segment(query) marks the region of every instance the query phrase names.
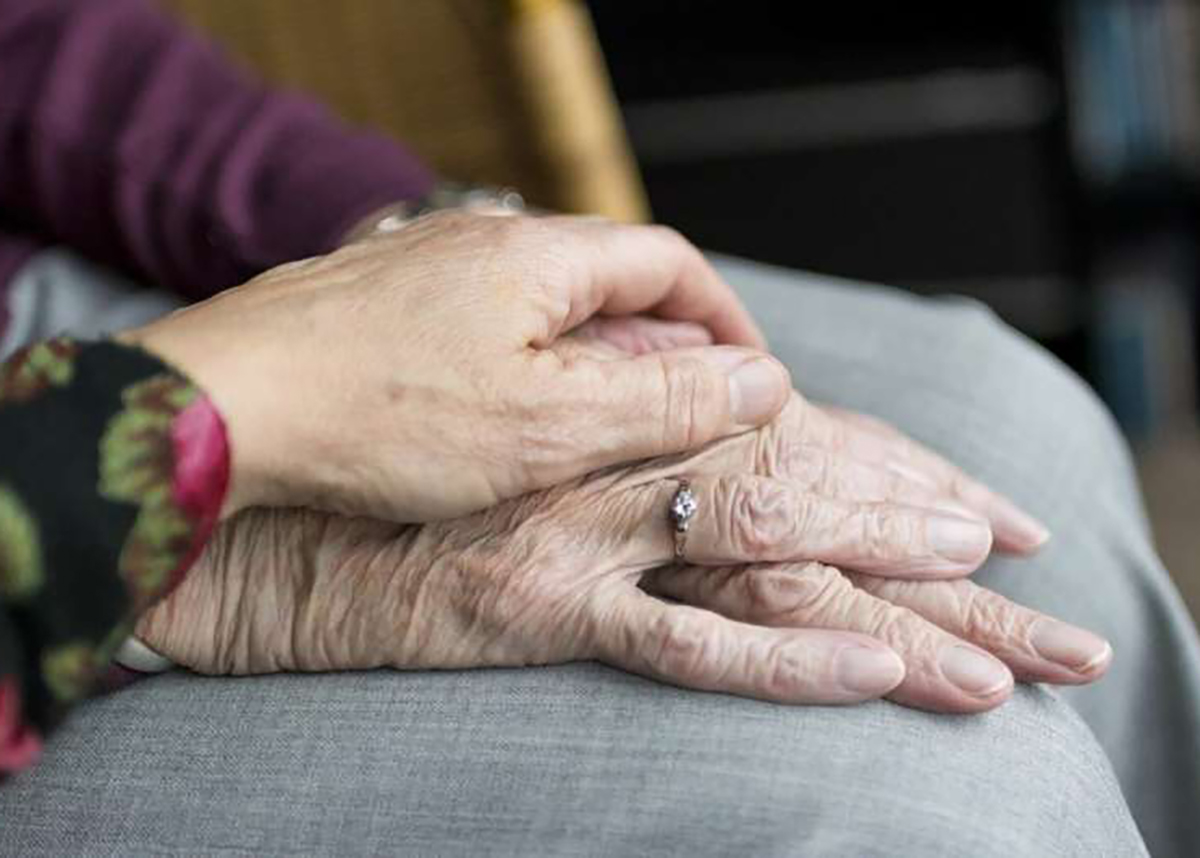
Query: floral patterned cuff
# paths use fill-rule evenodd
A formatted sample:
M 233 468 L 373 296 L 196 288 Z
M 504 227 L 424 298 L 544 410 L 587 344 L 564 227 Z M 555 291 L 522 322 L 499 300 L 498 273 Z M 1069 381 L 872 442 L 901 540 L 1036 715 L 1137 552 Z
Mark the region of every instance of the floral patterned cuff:
M 56 724 L 71 704 L 92 690 L 140 613 L 178 584 L 203 547 L 218 520 L 228 484 L 230 459 L 224 423 L 208 397 L 181 374 L 139 349 L 108 342 L 85 344 L 58 338 L 28 347 L 0 365 L 0 774 L 26 766 L 36 754 L 40 733 Z

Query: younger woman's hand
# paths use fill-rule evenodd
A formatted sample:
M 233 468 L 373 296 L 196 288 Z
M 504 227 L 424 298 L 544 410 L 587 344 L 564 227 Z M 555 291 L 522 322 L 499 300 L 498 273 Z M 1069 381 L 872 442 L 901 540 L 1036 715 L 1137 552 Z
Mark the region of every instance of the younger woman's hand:
M 786 369 L 761 351 L 763 338 L 736 297 L 692 245 L 665 227 L 622 226 L 593 218 L 492 217 L 460 211 L 426 215 L 401 230 L 349 245 L 328 256 L 281 266 L 236 289 L 123 335 L 179 366 L 205 388 L 225 417 L 232 440 L 233 482 L 227 512 L 254 505 L 305 506 L 400 521 L 423 521 L 458 516 L 608 465 L 686 450 L 765 424 L 784 406 L 790 386 Z M 714 343 L 601 361 L 550 349 L 563 335 L 593 318 L 638 313 L 690 323 Z

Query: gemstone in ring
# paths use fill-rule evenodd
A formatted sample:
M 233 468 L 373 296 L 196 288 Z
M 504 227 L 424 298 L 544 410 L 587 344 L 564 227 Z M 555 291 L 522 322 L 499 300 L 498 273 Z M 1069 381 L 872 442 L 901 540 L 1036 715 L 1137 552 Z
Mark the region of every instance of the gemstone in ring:
M 670 503 L 669 516 L 673 528 L 675 543 L 675 559 L 683 560 L 686 537 L 690 524 L 698 509 L 698 502 L 695 495 L 692 491 L 688 480 L 684 479 L 679 481 L 679 486 Z

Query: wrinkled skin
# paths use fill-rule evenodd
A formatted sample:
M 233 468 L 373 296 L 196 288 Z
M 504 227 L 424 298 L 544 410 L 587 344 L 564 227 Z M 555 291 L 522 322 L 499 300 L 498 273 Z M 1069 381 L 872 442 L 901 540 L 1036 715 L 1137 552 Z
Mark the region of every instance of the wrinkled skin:
M 794 394 L 786 409 L 767 427 L 711 444 L 697 453 L 604 470 L 452 522 L 401 526 L 301 511 L 251 509 L 223 526 L 178 592 L 141 619 L 137 633 L 157 651 L 196 671 L 216 674 L 375 668 L 444 668 L 545 664 L 590 658 L 683 686 L 796 703 L 850 703 L 884 695 L 904 704 L 940 711 L 973 713 L 1000 705 L 1011 693 L 1013 679 L 1069 684 L 1089 682 L 1104 674 L 1112 654 L 1105 641 L 1005 600 L 963 578 L 984 560 L 991 546 L 1030 553 L 1047 535 L 1017 508 L 887 426 L 857 415 L 820 409 Z M 674 565 L 665 509 L 683 474 L 691 480 L 701 504 L 687 542 L 687 565 Z M 940 556 L 929 539 L 934 519 L 947 517 L 980 528 L 986 536 L 970 556 Z M 662 330 L 650 324 L 632 338 L 628 328 L 600 336 L 626 348 L 653 347 Z M 594 343 L 569 343 L 562 350 L 599 348 Z

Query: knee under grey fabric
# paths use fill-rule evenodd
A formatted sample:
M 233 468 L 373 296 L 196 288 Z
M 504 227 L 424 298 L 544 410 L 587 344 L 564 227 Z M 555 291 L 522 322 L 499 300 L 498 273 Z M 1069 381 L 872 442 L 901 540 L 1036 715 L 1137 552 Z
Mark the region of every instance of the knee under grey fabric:
M 1059 362 L 999 322 L 985 306 L 966 300 L 921 301 L 894 291 L 811 277 L 730 260 L 725 268 L 765 327 L 774 348 L 791 368 L 796 385 L 811 397 L 883 416 L 1039 515 L 1055 535 L 1035 560 L 992 559 L 975 579 L 1016 600 L 1101 632 L 1114 644 L 1115 660 L 1107 677 L 1095 686 L 1061 691 L 1094 732 L 1111 761 L 1153 855 L 1200 855 L 1200 650 L 1194 625 L 1153 547 L 1129 453 L 1110 416 L 1092 392 Z
M 849 709 L 797 709 L 667 688 L 593 664 L 540 669 L 217 680 L 172 675 L 91 704 L 59 735 L 40 767 L 0 790 L 1 851 L 24 855 L 247 855 L 626 856 L 675 855 L 954 856 L 1124 856 L 1145 854 L 1107 761 L 1084 724 L 1067 705 L 1041 689 L 1025 688 L 1002 710 L 976 718 L 937 717 L 880 702 Z
M 1116 664 L 1100 686 L 1062 694 L 1025 686 L 1001 710 L 978 717 L 933 716 L 880 702 L 850 709 L 793 708 L 671 689 L 594 665 L 510 671 L 292 676 L 227 680 L 168 675 L 82 707 L 51 744 L 42 765 L 0 789 L 0 854 L 64 855 L 220 854 L 641 855 L 1139 855 L 1145 852 L 1129 807 L 1155 855 L 1200 854 L 1193 812 L 1199 798 L 1197 739 L 1200 668 L 1195 635 L 1150 545 L 1127 455 L 1105 414 L 1077 380 L 973 304 L 932 302 L 726 260 L 721 264 L 768 329 L 773 345 L 808 395 L 878 413 L 940 449 L 1042 515 L 1057 533 L 1051 547 L 1034 562 L 994 561 L 980 573 L 986 583 L 1012 596 L 1101 630 L 1115 642 Z

